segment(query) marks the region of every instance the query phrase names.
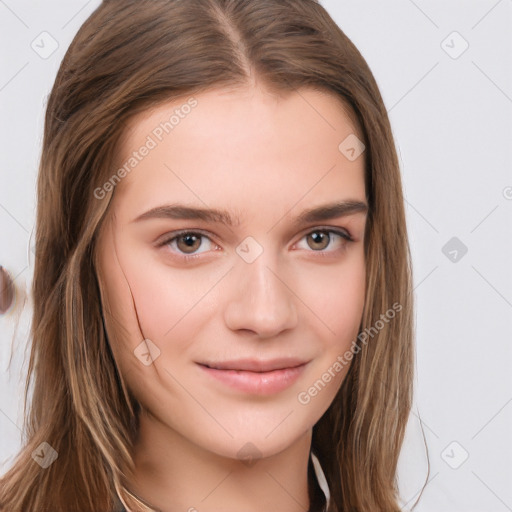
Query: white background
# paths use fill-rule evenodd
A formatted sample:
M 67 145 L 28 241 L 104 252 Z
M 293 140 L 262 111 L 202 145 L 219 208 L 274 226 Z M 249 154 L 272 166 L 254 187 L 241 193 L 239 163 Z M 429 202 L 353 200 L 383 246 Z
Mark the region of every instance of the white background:
M 398 146 L 404 183 L 415 280 L 417 351 L 416 401 L 400 462 L 400 480 L 405 510 L 410 510 L 427 476 L 426 454 L 420 423 L 425 436 L 431 465 L 428 481 L 416 512 L 503 512 L 512 509 L 512 392 L 511 352 L 512 316 L 512 0 L 392 0 L 322 0 L 323 5 L 360 50 L 375 75 L 387 107 Z M 45 104 L 62 57 L 80 25 L 98 5 L 100 1 L 47 0 L 43 2 L 12 0 L 0 0 L 0 264 L 11 273 L 21 291 L 29 288 L 33 271 L 32 234 L 35 217 L 35 187 Z M 23 377 L 27 366 L 22 366 L 30 317 L 30 302 L 23 308 L 22 293 L 14 309 L 0 319 L 1 388 L 0 399 L 0 469 L 7 470 L 21 443 Z M 33 41 L 51 51 L 51 40 L 44 31 L 59 43 L 55 53 L 44 59 L 31 47 Z M 14 356 L 10 368 L 11 341 L 14 345 Z M 454 236 L 456 245 L 443 248 Z

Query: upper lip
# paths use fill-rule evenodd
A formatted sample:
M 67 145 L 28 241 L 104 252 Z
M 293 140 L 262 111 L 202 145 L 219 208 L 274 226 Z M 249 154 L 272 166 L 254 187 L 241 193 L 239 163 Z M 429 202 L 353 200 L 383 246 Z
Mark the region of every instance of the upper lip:
M 222 370 L 237 370 L 259 372 L 265 372 L 282 369 L 297 367 L 307 363 L 307 361 L 300 360 L 296 358 L 281 358 L 264 361 L 255 359 L 242 359 L 218 362 L 199 363 L 210 368 Z

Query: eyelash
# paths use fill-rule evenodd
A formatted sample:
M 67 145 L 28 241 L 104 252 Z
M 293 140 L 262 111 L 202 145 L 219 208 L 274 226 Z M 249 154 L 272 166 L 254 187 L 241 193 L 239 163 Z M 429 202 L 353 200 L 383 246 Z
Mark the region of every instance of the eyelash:
M 349 232 L 344 230 L 334 229 L 326 227 L 317 227 L 304 234 L 300 240 L 314 233 L 325 233 L 338 235 L 344 240 L 344 244 L 349 243 L 354 241 Z M 160 248 L 168 245 L 175 240 L 184 235 L 198 235 L 207 238 L 211 240 L 207 234 L 201 231 L 184 230 L 171 233 L 163 241 L 158 243 L 156 247 Z M 198 258 L 203 253 L 191 254 L 178 253 L 180 258 L 186 261 Z M 335 253 L 345 248 L 343 247 L 330 251 L 322 250 L 316 251 L 312 250 L 307 252 L 312 252 L 317 253 L 321 256 L 327 256 L 327 253 Z

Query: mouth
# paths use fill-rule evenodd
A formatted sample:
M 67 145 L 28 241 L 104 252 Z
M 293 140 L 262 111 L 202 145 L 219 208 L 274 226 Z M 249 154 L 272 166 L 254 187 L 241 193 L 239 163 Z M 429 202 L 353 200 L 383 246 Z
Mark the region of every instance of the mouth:
M 278 359 L 268 360 L 266 361 L 254 359 L 241 359 L 222 362 L 216 362 L 198 363 L 212 369 L 221 370 L 249 371 L 261 373 L 297 367 L 307 363 L 307 361 L 296 359 L 298 358 L 280 358 Z
M 300 376 L 309 362 L 296 359 L 286 358 L 266 361 L 256 360 L 242 360 L 219 362 L 197 363 L 204 372 L 225 386 L 250 394 L 261 394 L 266 395 L 280 392 L 291 386 Z

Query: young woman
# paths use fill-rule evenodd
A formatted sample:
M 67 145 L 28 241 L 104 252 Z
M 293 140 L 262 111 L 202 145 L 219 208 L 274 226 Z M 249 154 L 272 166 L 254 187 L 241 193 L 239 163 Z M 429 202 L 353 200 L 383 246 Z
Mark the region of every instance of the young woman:
M 34 385 L 26 422 L 27 442 L 0 484 L 0 509 L 7 512 L 136 511 L 365 511 L 399 511 L 396 466 L 411 405 L 413 360 L 411 270 L 398 161 L 387 114 L 374 79 L 361 54 L 315 0 L 107 0 L 85 21 L 64 57 L 48 102 L 38 188 L 32 348 L 26 391 Z

